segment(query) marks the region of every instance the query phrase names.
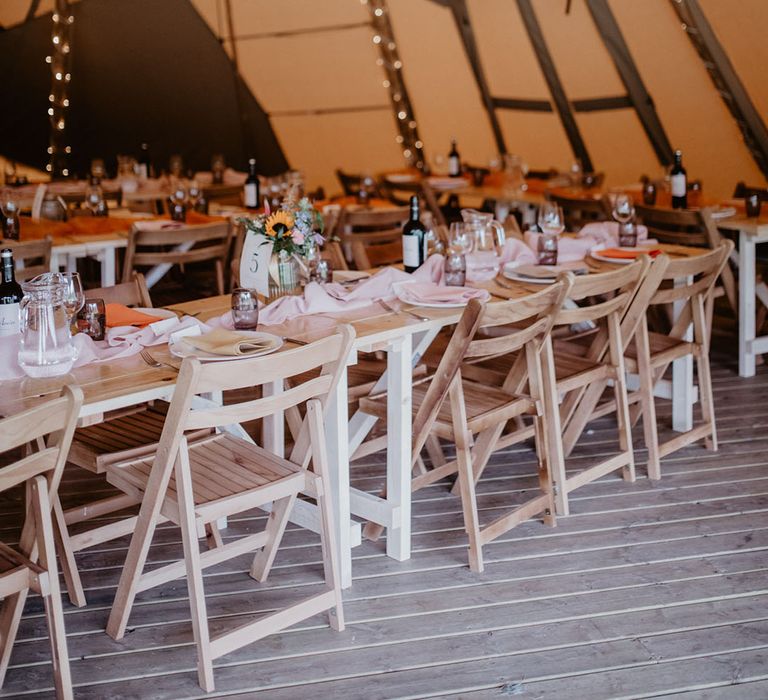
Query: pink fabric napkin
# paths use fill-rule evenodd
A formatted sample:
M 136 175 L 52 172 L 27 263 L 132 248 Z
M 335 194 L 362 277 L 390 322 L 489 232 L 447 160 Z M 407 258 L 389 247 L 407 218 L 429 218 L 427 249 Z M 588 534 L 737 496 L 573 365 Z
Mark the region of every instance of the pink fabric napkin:
M 332 283 L 325 286 L 312 282 L 307 285 L 303 295 L 283 297 L 268 305 L 261 311 L 259 321 L 266 325 L 278 324 L 297 316 L 312 314 L 345 311 L 364 307 L 379 299 L 390 299 L 395 296 L 392 285 L 396 282 L 411 280 L 415 281 L 441 283 L 443 276 L 443 258 L 439 255 L 432 255 L 413 275 L 394 268 L 385 268 L 349 290 L 340 284 Z M 231 314 L 227 313 L 220 318 L 221 325 L 226 325 Z
M 121 326 L 108 329 L 105 342 L 111 347 L 137 347 L 136 353 L 143 347 L 158 345 L 168 343 L 172 334 L 180 330 L 192 327 L 199 326 L 202 333 L 210 330 L 208 325 L 192 317 L 185 317 L 181 319 L 165 319 L 140 329 L 133 326 Z
M 507 262 L 516 261 L 522 264 L 535 264 L 537 260 L 536 255 L 531 248 L 518 238 L 508 238 L 505 242 L 500 257 L 490 252 L 479 252 L 471 253 L 466 256 L 467 266 L 467 280 L 473 282 L 486 281 L 494 278 L 497 274 L 499 269 Z
M 395 290 L 398 298 L 405 303 L 445 303 L 449 304 L 458 303 L 465 303 L 474 298 L 486 301 L 491 297 L 487 290 L 464 287 L 444 286 L 429 282 L 408 282 L 397 284 Z
M 581 238 L 565 237 L 561 236 L 558 241 L 558 263 L 572 262 L 583 260 L 587 255 L 595 244 L 595 240 L 591 238 Z M 540 232 L 525 231 L 525 241 L 532 251 L 538 250 L 537 249 Z
M 591 222 L 585 225 L 577 234 L 578 238 L 589 238 L 593 239 L 594 243 L 603 243 L 607 246 L 618 246 L 618 230 L 619 226 L 618 222 L 612 221 L 605 221 L 603 222 Z M 647 228 L 643 225 L 636 225 L 638 236 L 638 243 L 648 241 L 648 235 Z

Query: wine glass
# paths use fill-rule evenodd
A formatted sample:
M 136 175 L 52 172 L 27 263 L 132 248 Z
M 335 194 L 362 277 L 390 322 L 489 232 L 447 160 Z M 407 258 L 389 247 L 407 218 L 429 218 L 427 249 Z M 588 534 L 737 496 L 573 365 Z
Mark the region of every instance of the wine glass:
M 474 241 L 472 232 L 464 222 L 451 222 L 449 232 L 449 244 L 452 249 L 464 255 L 471 253 L 474 247 Z
M 101 181 L 105 176 L 105 167 L 104 160 L 100 158 L 95 158 L 91 160 L 90 170 L 91 176 L 99 181 Z
M 637 232 L 634 225 L 635 210 L 631 198 L 625 194 L 617 194 L 614 200 L 612 215 L 614 219 L 618 222 L 618 238 L 620 246 L 634 247 L 637 242 Z
M 183 161 L 182 156 L 178 154 L 175 154 L 170 157 L 169 162 L 169 170 L 172 176 L 178 178 L 182 176 L 183 170 Z
M 60 273 L 66 286 L 64 294 L 64 306 L 70 326 L 74 317 L 82 308 L 85 301 L 85 297 L 81 278 L 79 272 L 67 272 Z
M 635 211 L 632 200 L 627 194 L 617 194 L 614 200 L 613 210 L 612 214 L 614 219 L 621 224 L 625 224 L 632 221 L 635 215 Z
M 538 225 L 542 234 L 556 236 L 563 232 L 565 226 L 563 214 L 561 207 L 553 202 L 544 202 L 540 207 L 538 217 Z
M 539 209 L 538 220 L 538 225 L 541 232 L 537 245 L 538 255 L 538 261 L 540 265 L 557 265 L 558 237 L 565 227 L 562 209 L 555 202 L 544 202 Z
M 203 195 L 202 190 L 197 180 L 193 180 L 189 181 L 187 191 L 187 200 L 190 206 L 193 210 L 197 210 L 200 200 Z
M 580 159 L 575 159 L 572 163 L 570 169 L 570 178 L 572 186 L 576 188 L 581 188 L 583 181 L 583 169 L 582 164 Z

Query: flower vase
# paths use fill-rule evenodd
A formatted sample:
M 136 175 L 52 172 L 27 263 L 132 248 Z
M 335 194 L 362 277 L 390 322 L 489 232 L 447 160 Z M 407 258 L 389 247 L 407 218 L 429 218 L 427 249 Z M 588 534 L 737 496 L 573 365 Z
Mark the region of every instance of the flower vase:
M 301 285 L 300 268 L 295 256 L 289 254 L 285 251 L 280 251 L 275 255 L 273 255 L 270 267 L 269 296 L 271 301 L 280 297 L 292 295 L 297 295 L 301 293 Z

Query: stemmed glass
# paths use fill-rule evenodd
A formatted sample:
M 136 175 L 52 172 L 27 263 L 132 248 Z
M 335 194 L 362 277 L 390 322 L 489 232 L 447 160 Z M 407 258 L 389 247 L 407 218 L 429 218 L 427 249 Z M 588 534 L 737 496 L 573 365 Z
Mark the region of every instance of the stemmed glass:
M 185 222 L 186 216 L 188 193 L 186 186 L 182 180 L 176 180 L 172 185 L 170 194 L 171 208 L 171 220 Z
M 538 243 L 538 250 L 539 264 L 544 265 L 557 265 L 558 237 L 565 227 L 564 219 L 562 209 L 555 202 L 544 202 L 540 207 L 538 217 L 538 225 L 541 232 Z
M 68 322 L 70 326 L 75 315 L 83 308 L 85 301 L 85 297 L 81 278 L 79 272 L 68 272 L 64 273 L 60 273 L 66 287 L 64 295 L 64 308 L 67 315 Z
M 634 247 L 637 242 L 637 234 L 634 225 L 635 210 L 631 198 L 625 194 L 616 194 L 614 201 L 612 215 L 614 219 L 618 222 L 618 237 L 620 246 Z
M 193 210 L 197 211 L 201 199 L 203 195 L 202 190 L 196 180 L 191 180 L 188 185 L 187 192 L 187 200 L 190 206 Z
M 100 158 L 95 158 L 91 160 L 90 170 L 91 176 L 99 181 L 101 181 L 105 176 L 105 167 L 104 160 Z
M 474 240 L 472 232 L 464 222 L 454 222 L 450 224 L 449 235 L 449 244 L 451 248 L 463 255 L 471 253 L 474 247 Z

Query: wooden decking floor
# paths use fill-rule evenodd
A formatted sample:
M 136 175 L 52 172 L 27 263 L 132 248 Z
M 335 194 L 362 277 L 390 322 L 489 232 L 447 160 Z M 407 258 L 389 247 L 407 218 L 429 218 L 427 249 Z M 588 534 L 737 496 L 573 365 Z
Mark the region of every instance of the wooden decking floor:
M 414 505 L 413 559 L 400 563 L 384 556 L 384 540 L 354 549 L 354 584 L 345 594 L 346 631 L 335 634 L 320 616 L 225 657 L 216 664 L 216 690 L 210 697 L 295 699 L 300 698 L 590 698 L 768 698 L 768 373 L 763 367 L 754 380 L 737 379 L 731 362 L 714 366 L 720 452 L 714 453 L 696 445 L 663 460 L 663 480 L 654 484 L 645 479 L 643 450 L 638 450 L 639 480 L 629 484 L 612 475 L 578 491 L 572 497 L 572 513 L 553 529 L 536 522 L 527 523 L 486 547 L 486 572 L 479 576 L 469 572 L 459 503 L 442 483 L 416 493 Z M 125 639 L 115 643 L 103 632 L 128 542 L 116 541 L 78 555 L 89 605 L 81 610 L 64 603 L 76 698 L 197 698 L 205 695 L 197 685 L 186 585 L 180 580 L 139 596 Z M 307 594 L 321 577 L 319 539 L 297 528 L 290 528 L 269 582 L 260 586 L 247 577 L 248 559 L 242 558 L 206 572 L 206 594 L 214 627 L 240 622 Z M 28 603 L 2 697 L 52 698 L 47 631 L 39 598 Z M 479 488 L 481 513 L 488 518 L 534 483 L 532 452 L 517 448 L 495 458 Z M 615 430 L 609 418 L 596 424 L 583 441 L 580 458 L 611 450 Z M 163 526 L 150 552 L 156 564 L 181 553 L 178 530 Z M 355 485 L 373 491 L 382 486 L 382 458 L 379 454 L 353 471 Z M 73 468 L 63 489 L 68 499 L 106 488 Z M 0 539 L 12 541 L 18 524 L 19 501 L 0 502 Z M 227 536 L 255 530 L 264 523 L 261 512 L 231 520 Z

